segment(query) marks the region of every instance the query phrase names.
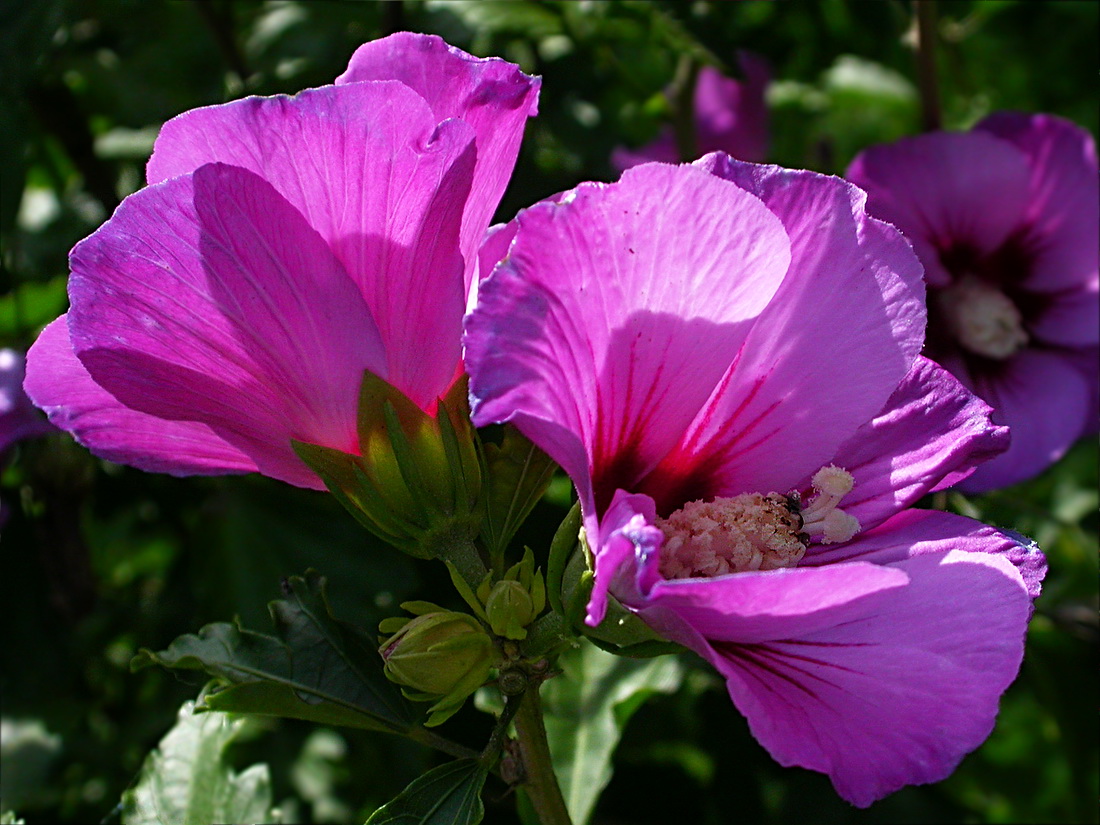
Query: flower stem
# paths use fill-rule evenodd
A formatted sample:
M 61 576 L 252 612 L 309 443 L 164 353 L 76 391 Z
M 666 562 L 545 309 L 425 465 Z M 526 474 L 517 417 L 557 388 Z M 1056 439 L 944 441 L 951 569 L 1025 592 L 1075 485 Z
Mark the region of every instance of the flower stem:
M 537 683 L 525 691 L 514 721 L 526 778 L 524 786 L 542 825 L 571 825 L 571 820 L 554 773 L 542 715 Z
M 934 131 L 940 129 L 942 124 L 938 87 L 935 50 L 937 15 L 935 0 L 913 0 L 916 26 L 916 52 L 918 79 L 922 111 L 922 125 L 925 131 Z

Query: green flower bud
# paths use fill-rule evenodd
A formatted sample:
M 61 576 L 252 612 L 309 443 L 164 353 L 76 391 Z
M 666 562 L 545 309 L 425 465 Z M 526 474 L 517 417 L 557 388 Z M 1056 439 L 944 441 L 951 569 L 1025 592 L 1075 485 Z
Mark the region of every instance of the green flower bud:
M 389 679 L 399 684 L 407 697 L 417 701 L 435 701 L 426 725 L 438 725 L 459 709 L 467 697 L 485 682 L 499 658 L 491 639 L 476 619 L 463 613 L 440 611 L 420 615 L 408 621 L 380 646 L 379 651 L 385 661 L 384 671 Z M 383 623 L 383 630 L 395 627 L 392 619 Z
M 533 598 L 526 588 L 517 580 L 501 580 L 494 585 L 486 601 L 485 609 L 492 631 L 502 637 L 515 640 L 525 639 L 527 635 L 526 627 L 535 619 L 537 614 Z

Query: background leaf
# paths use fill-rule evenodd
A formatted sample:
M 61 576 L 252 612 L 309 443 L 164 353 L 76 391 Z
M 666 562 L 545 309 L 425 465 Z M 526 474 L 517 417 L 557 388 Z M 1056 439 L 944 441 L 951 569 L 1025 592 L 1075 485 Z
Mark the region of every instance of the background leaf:
M 267 765 L 257 764 L 237 775 L 225 761 L 225 749 L 240 731 L 244 721 L 221 714 L 196 714 L 194 703 L 188 702 L 181 707 L 176 724 L 147 758 L 136 786 L 124 795 L 122 825 L 210 825 L 214 823 L 270 823 L 280 821 L 272 810 L 270 778 Z
M 613 656 L 586 642 L 560 656 L 558 664 L 563 673 L 545 683 L 541 692 L 548 740 L 554 765 L 569 812 L 576 825 L 587 823 L 601 792 L 612 777 L 611 758 L 627 721 L 648 695 L 655 692 L 672 693 L 678 688 L 682 674 L 682 666 L 677 658 L 669 656 L 646 660 L 636 660 Z

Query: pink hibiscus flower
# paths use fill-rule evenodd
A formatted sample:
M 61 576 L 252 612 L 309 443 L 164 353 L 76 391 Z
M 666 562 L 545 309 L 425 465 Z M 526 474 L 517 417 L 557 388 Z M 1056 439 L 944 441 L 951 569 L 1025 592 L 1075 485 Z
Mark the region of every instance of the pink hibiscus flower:
M 52 420 L 99 456 L 147 470 L 184 475 L 257 471 L 292 484 L 320 489 L 324 484 L 292 451 L 292 438 L 357 454 L 357 398 L 363 370 L 372 370 L 429 413 L 461 372 L 461 326 L 479 244 L 511 174 L 526 119 L 535 113 L 539 82 L 500 59 L 476 59 L 435 37 L 403 33 L 361 46 L 335 84 L 286 97 L 250 98 L 187 112 L 164 124 L 146 170 L 149 186 L 126 199 L 109 221 L 71 252 L 70 311 L 47 327 L 29 353 L 27 392 Z
M 23 390 L 23 384 L 25 373 L 25 357 L 21 352 L 8 348 L 2 348 L 0 352 L 0 456 L 15 442 L 23 439 L 42 435 L 54 429 L 34 406 Z
M 1018 672 L 1027 622 L 1046 564 L 1035 546 L 956 515 L 907 509 L 918 497 L 969 475 L 976 463 L 1005 448 L 1006 432 L 989 421 L 990 409 L 941 368 L 920 356 L 926 315 L 920 265 L 899 232 L 865 214 L 863 192 L 834 177 L 735 162 L 717 153 L 688 166 L 642 165 L 612 185 L 584 184 L 555 202 L 535 205 L 489 239 L 494 250 L 511 241 L 507 256 L 481 284 L 478 305 L 467 319 L 466 342 L 475 423 L 510 421 L 563 466 L 577 487 L 596 576 L 587 623 L 603 620 L 609 593 L 663 635 L 699 653 L 719 671 L 755 736 L 779 762 L 827 773 L 842 796 L 862 807 L 906 784 L 940 781 L 992 731 L 999 697 Z
M 928 354 L 994 407 L 994 420 L 1011 428 L 1011 446 L 1006 453 L 981 467 L 962 486 L 973 493 L 1009 485 L 1031 478 L 1057 460 L 1076 439 L 1098 427 L 1100 315 L 1100 181 L 1095 144 L 1086 131 L 1058 117 L 1004 112 L 988 116 L 969 133 L 932 133 L 865 150 L 854 160 L 846 176 L 867 191 L 870 212 L 896 225 L 910 239 L 923 264 L 929 292 Z

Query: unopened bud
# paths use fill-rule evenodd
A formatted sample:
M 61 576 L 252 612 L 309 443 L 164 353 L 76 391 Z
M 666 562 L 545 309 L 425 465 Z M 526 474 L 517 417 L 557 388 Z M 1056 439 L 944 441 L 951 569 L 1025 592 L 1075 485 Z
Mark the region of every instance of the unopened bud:
M 381 645 L 379 651 L 385 661 L 384 669 L 388 678 L 401 685 L 406 696 L 417 701 L 437 701 L 430 710 L 427 726 L 439 724 L 455 712 L 462 704 L 488 677 L 498 658 L 491 639 L 476 619 L 463 613 L 441 611 L 418 616 L 409 621 Z
M 526 627 L 536 618 L 536 612 L 534 602 L 530 593 L 518 580 L 501 580 L 494 585 L 487 599 L 485 609 L 493 632 L 507 639 L 520 640 L 525 639 L 527 635 Z

